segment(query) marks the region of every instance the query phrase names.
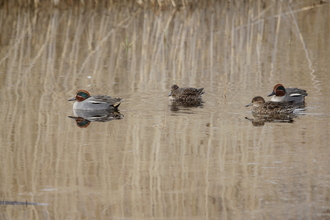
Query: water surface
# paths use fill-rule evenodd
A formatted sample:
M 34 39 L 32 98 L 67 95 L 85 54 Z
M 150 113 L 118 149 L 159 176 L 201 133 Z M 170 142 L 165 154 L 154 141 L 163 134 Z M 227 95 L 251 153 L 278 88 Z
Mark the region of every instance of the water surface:
M 87 9 L 81 8 L 54 9 L 50 10 L 0 9 L 0 28 L 1 32 L 0 67 L 1 99 L 0 196 L 4 203 L 0 207 L 0 219 L 7 219 L 325 219 L 329 218 L 330 142 L 329 86 L 330 78 L 329 4 L 319 4 L 319 1 L 265 2 L 253 1 L 249 3 L 215 3 L 207 7 L 187 8 L 179 10 L 148 10 L 136 6 Z M 276 83 L 307 89 L 307 107 L 288 121 L 255 122 L 250 108 L 244 108 L 256 94 L 266 98 Z M 119 109 L 124 118 L 105 122 L 93 122 L 81 129 L 72 118 L 72 102 L 67 101 L 79 89 L 86 89 L 93 95 L 101 94 L 122 97 L 124 100 Z M 204 86 L 204 105 L 195 107 L 172 106 L 167 97 L 172 84 L 199 88 Z M 44 205 L 20 205 L 14 201 L 37 203 Z

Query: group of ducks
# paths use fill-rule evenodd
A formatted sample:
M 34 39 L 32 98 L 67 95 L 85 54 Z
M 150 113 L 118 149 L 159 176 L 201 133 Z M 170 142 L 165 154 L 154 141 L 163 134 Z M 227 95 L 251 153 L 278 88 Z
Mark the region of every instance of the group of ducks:
M 247 107 L 252 105 L 253 107 L 252 113 L 272 115 L 277 114 L 292 114 L 295 109 L 305 107 L 305 96 L 307 96 L 306 90 L 301 89 L 297 88 L 285 88 L 282 84 L 278 84 L 274 86 L 272 93 L 267 96 L 272 96 L 270 101 L 265 102 L 264 98 L 260 96 L 257 96 L 253 98 L 251 103 L 245 106 Z
M 305 101 L 305 96 L 307 96 L 306 90 L 295 88 L 286 88 L 281 84 L 274 85 L 273 92 L 267 96 L 273 96 L 270 101 L 265 102 L 264 98 L 260 96 L 257 96 L 253 98 L 251 103 L 245 106 L 253 106 L 252 112 L 258 114 L 265 114 L 269 115 L 280 114 L 289 114 L 293 112 L 296 108 L 300 107 L 304 107 Z M 109 96 L 103 95 L 91 96 L 89 92 L 85 90 L 78 90 L 74 98 L 68 100 L 71 101 L 76 101 L 73 106 L 73 110 L 85 110 L 89 111 L 106 110 L 117 110 L 122 100 L 121 98 L 114 98 Z M 192 102 L 201 101 L 202 97 L 204 93 L 203 88 L 198 89 L 186 87 L 187 88 L 181 88 L 176 85 L 172 85 L 170 94 L 168 95 L 170 100 L 174 102 Z

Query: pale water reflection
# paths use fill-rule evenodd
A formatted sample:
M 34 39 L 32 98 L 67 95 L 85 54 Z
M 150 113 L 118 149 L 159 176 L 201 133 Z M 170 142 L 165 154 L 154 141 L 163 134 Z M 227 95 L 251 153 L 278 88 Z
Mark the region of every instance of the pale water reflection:
M 330 133 L 329 94 L 330 70 L 329 5 L 311 1 L 251 1 L 247 3 L 224 1 L 205 7 L 162 11 L 143 9 L 132 4 L 128 7 L 117 6 L 91 9 L 76 8 L 44 10 L 12 9 L 0 8 L 1 47 L 0 52 L 1 111 L 0 152 L 0 201 L 23 202 L 15 205 L 4 202 L 0 206 L 0 219 L 325 219 L 330 218 Z M 306 109 L 287 118 L 271 121 L 256 119 L 248 108 L 243 107 L 256 95 L 267 96 L 276 83 L 308 90 Z M 124 98 L 118 113 L 85 115 L 72 111 L 72 102 L 67 101 L 79 89 L 86 89 L 93 94 L 107 95 Z M 173 84 L 198 88 L 204 87 L 203 103 L 195 106 L 171 105 L 167 96 Z M 24 205 L 24 202 L 49 205 Z M 77 126 L 77 117 L 84 126 Z M 112 120 L 99 122 L 99 118 Z M 86 117 L 89 122 L 80 119 Z

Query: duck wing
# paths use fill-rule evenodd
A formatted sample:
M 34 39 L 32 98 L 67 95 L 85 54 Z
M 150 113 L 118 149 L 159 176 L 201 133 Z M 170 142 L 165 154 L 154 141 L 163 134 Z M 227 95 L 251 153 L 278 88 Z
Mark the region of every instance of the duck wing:
M 120 105 L 122 98 L 114 98 L 109 96 L 101 95 L 96 95 L 98 96 L 93 96 L 88 99 L 88 102 L 90 102 L 94 104 L 108 104 L 112 105 L 116 107 Z
M 290 96 L 294 97 L 301 96 L 306 96 L 308 95 L 306 91 L 306 90 L 301 89 L 297 88 L 287 88 L 286 90 Z
M 274 102 L 271 101 L 264 103 L 264 108 L 274 112 L 275 113 L 292 113 L 294 109 L 291 101 L 287 102 Z
M 195 88 L 181 88 L 181 95 L 184 96 L 199 96 L 203 94 L 204 93 L 203 90 L 204 88 L 197 89 Z

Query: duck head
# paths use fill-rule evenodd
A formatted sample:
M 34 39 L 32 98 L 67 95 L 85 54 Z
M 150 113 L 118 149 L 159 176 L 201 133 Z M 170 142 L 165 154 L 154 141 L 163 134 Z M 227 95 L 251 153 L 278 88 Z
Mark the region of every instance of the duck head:
M 171 91 L 169 95 L 167 96 L 172 96 L 174 91 L 175 91 L 180 88 L 179 87 L 179 86 L 175 84 L 176 85 L 172 85 L 171 87 Z
M 80 102 L 85 100 L 89 98 L 90 97 L 91 97 L 90 93 L 88 91 L 84 90 L 78 90 L 74 98 L 69 99 L 68 101 L 76 101 Z
M 258 107 L 263 104 L 265 103 L 265 102 L 264 98 L 260 96 L 257 96 L 253 98 L 250 104 L 249 104 L 244 107 L 247 107 L 253 105 L 254 107 Z
M 281 84 L 276 84 L 273 89 L 272 93 L 268 95 L 268 97 L 271 96 L 275 95 L 278 96 L 284 96 L 286 93 L 286 91 L 283 85 Z

